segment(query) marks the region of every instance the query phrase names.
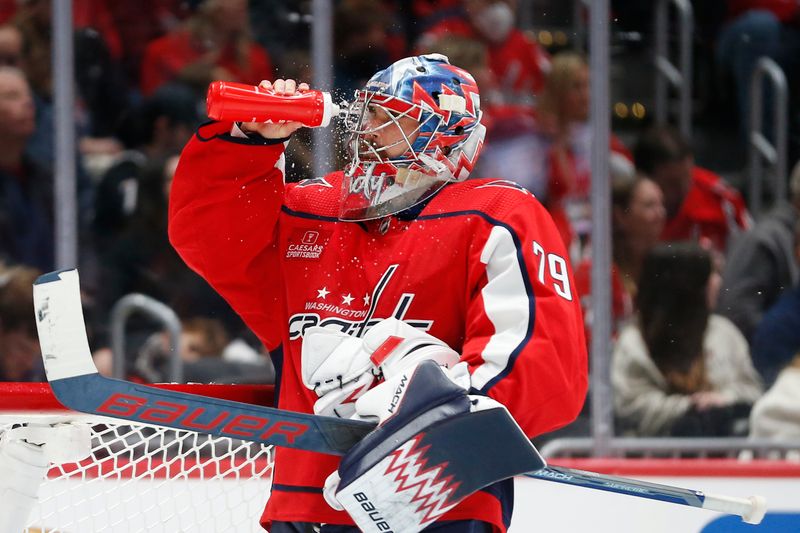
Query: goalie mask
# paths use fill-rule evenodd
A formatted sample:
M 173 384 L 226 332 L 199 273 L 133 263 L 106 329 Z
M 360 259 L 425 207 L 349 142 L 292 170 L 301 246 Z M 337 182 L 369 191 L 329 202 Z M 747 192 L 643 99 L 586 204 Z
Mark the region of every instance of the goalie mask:
M 448 182 L 465 180 L 473 168 L 483 144 L 485 129 L 480 122 L 481 115 L 478 88 L 474 79 L 468 72 L 450 64 L 445 56 L 437 54 L 404 58 L 372 77 L 363 90 L 356 91 L 354 103 L 349 108 L 346 120 L 348 135 L 347 148 L 350 161 L 345 169 L 340 210 L 340 220 L 368 220 L 398 213 L 427 199 L 440 190 Z

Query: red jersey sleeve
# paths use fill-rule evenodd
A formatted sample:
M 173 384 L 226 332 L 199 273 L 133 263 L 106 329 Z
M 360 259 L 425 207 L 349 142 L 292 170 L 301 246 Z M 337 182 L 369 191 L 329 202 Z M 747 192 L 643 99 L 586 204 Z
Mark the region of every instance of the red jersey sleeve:
M 473 388 L 505 404 L 527 435 L 534 436 L 556 429 L 574 420 L 584 403 L 588 380 L 587 354 L 581 308 L 566 250 L 556 228 L 547 212 L 531 195 L 526 200 L 517 202 L 507 215 L 496 221 L 484 242 L 474 250 L 473 273 L 478 290 L 474 290 L 470 300 L 463 357 L 470 365 Z
M 230 136 L 231 123 L 211 123 L 201 127 L 184 149 L 172 183 L 169 211 L 169 235 L 171 243 L 186 263 L 208 281 L 230 304 L 270 350 L 281 343 L 280 327 L 283 277 L 277 255 L 275 243 L 278 217 L 283 198 L 283 142 L 243 139 Z

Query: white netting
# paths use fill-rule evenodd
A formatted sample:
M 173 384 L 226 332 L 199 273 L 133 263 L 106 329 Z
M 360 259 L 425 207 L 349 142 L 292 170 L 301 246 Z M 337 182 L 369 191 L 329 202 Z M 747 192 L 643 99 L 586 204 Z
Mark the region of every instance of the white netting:
M 124 424 L 97 417 L 74 423 L 91 425 L 92 431 L 91 456 L 79 462 L 52 466 L 47 479 L 39 488 L 39 502 L 30 514 L 27 531 L 69 532 L 166 531 L 172 532 L 195 531 L 263 531 L 257 524 L 268 495 L 272 464 L 271 447 L 224 438 L 215 438 L 191 432 Z M 0 434 L 17 424 L 30 422 L 28 415 L 20 414 L 18 419 L 5 412 L 0 421 Z

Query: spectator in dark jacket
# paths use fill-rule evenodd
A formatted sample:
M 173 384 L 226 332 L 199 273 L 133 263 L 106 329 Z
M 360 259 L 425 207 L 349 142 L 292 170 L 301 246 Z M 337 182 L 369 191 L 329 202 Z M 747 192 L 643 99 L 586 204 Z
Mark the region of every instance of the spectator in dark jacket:
M 738 119 L 742 144 L 746 143 L 750 119 L 749 110 L 751 95 L 751 78 L 757 63 L 763 57 L 768 57 L 777 62 L 787 76 L 790 87 L 796 88 L 799 80 L 797 73 L 800 66 L 800 4 L 795 0 L 727 0 L 727 19 L 723 25 L 716 40 L 716 59 L 718 64 L 731 74 L 736 91 Z M 767 106 L 771 106 L 771 99 L 768 91 L 766 100 Z M 790 97 L 790 104 L 796 108 L 796 104 Z M 772 116 L 770 111 L 764 118 Z
M 144 197 L 141 193 L 143 174 L 148 165 L 178 153 L 192 134 L 199 121 L 191 90 L 179 85 L 165 85 L 143 100 L 141 105 L 131 107 L 124 112 L 117 134 L 127 149 L 118 155 L 100 180 L 95 198 L 93 229 L 98 248 L 105 248 L 112 245 Z
M 800 350 L 800 285 L 783 294 L 772 307 L 767 310 L 754 332 L 751 353 L 754 366 L 761 376 L 766 387 L 770 387 L 776 380 L 779 373 L 793 358 Z
M 761 219 L 751 231 L 742 235 L 731 250 L 723 274 L 723 283 L 719 298 L 717 312 L 731 320 L 752 344 L 754 331 L 761 321 L 765 311 L 776 302 L 783 291 L 796 285 L 800 277 L 800 272 L 795 256 L 795 227 L 800 219 L 800 162 L 795 167 L 790 180 L 791 201 L 776 207 Z
M 0 122 L 3 126 L 0 130 L 0 206 L 0 255 L 6 262 L 28 264 L 44 270 L 51 270 L 53 266 L 53 226 L 52 175 L 37 159 L 29 155 L 28 142 L 35 130 L 35 111 L 30 87 L 22 71 L 15 67 L 1 66 L 0 71 Z

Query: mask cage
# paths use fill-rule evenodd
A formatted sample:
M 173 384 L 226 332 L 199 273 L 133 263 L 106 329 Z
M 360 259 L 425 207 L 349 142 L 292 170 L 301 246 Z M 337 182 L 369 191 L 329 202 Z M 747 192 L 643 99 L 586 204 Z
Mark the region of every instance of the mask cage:
M 346 146 L 351 166 L 355 167 L 363 162 L 391 163 L 398 166 L 406 166 L 419 162 L 421 154 L 427 150 L 443 122 L 442 117 L 428 109 L 395 96 L 368 91 L 357 91 L 355 100 L 350 106 L 345 117 L 345 124 L 348 134 Z M 388 127 L 396 127 L 402 137 L 395 142 L 385 146 L 375 146 L 367 137 Z M 399 122 L 405 116 L 418 121 L 418 126 L 410 132 L 405 132 Z M 375 121 L 371 115 L 377 109 L 383 111 L 389 119 L 376 127 L 372 125 Z M 387 157 L 386 150 L 403 144 L 406 148 L 400 156 Z

